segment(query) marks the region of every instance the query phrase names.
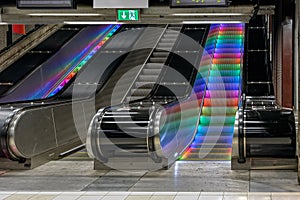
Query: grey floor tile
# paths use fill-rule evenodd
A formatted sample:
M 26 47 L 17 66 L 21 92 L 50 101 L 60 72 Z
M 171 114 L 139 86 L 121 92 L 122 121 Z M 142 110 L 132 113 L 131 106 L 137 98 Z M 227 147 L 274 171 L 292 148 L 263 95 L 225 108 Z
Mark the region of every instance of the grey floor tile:
M 11 195 L 4 200 L 26 200 L 30 199 L 33 195 L 31 194 L 15 194 Z
M 52 200 L 56 198 L 56 196 L 52 195 L 38 195 L 40 194 L 32 196 L 29 200 Z
M 175 196 L 163 195 L 155 195 L 154 197 L 154 195 L 149 199 L 152 200 L 174 200 Z
M 77 199 L 75 200 L 100 200 L 104 197 L 102 196 L 88 196 L 82 195 L 84 196 L 81 196 Z
M 292 170 L 252 170 L 250 173 L 250 192 L 296 192 L 300 191 L 300 187 L 297 182 L 297 172 L 296 172 Z
M 130 196 L 151 196 L 155 193 L 153 192 L 132 192 L 131 191 Z
M 222 200 L 223 198 L 223 196 L 201 196 L 197 199 L 200 200 Z
M 179 192 L 178 191 L 177 196 L 200 196 L 200 192 Z
M 252 193 L 252 192 L 248 194 L 248 200 L 271 200 L 271 193 L 264 193 L 266 192 L 258 193 L 254 193 L 256 192 Z
M 10 177 L 1 177 L 0 175 L 0 186 L 1 190 L 5 190 L 8 191 L 12 190 L 17 191 L 78 191 L 82 190 L 84 186 L 94 181 L 97 178 L 89 177 L 52 177 L 54 176 L 46 177 L 39 176 L 21 177 L 16 176 Z
M 179 195 L 181 196 L 175 196 L 175 199 L 173 200 L 198 200 L 199 196 L 198 195 L 196 196 L 191 195 L 183 196 Z
M 52 200 L 75 200 L 79 198 L 81 196 L 79 195 L 72 195 L 74 196 L 70 195 L 60 195 L 56 197 Z
M 6 198 L 10 196 L 10 194 L 0 194 L 0 200 L 4 200 Z
M 152 197 L 150 196 L 137 195 L 135 196 L 128 195 L 130 196 L 127 196 L 126 200 L 148 200 Z
M 248 196 L 225 196 L 224 195 L 223 200 L 248 200 Z
M 272 200 L 300 200 L 300 194 L 298 193 L 272 193 Z
M 127 197 L 128 196 L 105 196 L 100 200 L 125 200 Z

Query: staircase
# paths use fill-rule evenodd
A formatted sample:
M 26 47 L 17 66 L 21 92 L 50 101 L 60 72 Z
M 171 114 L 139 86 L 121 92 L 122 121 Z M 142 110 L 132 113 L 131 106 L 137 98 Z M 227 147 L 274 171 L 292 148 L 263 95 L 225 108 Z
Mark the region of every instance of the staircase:
M 211 69 L 209 73 L 208 81 L 199 124 L 197 133 L 194 141 L 182 157 L 181 160 L 231 160 L 231 148 L 234 129 L 235 114 L 237 110 L 239 93 L 240 75 L 241 66 L 243 61 L 244 24 L 220 24 L 217 39 L 213 53 L 213 57 Z
M 154 86 L 160 74 L 162 69 L 166 62 L 169 55 L 172 50 L 174 45 L 178 38 L 183 25 L 168 25 L 160 40 L 157 45 L 152 54 L 143 68 L 137 79 L 134 84 L 131 88 L 126 98 L 126 102 L 144 98 L 147 94 L 148 95 Z

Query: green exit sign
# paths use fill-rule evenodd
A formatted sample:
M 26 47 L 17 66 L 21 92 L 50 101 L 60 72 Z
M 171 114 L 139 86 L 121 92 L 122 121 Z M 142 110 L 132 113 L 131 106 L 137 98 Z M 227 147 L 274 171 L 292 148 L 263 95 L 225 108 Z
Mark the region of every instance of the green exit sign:
M 126 10 L 122 9 L 123 10 L 117 10 L 117 21 L 139 21 L 139 10 L 137 9 L 130 10 Z

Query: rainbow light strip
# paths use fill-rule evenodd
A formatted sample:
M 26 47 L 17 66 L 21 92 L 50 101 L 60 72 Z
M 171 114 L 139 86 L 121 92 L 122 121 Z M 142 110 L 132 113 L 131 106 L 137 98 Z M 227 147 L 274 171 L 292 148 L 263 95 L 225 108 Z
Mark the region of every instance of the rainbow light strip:
M 172 148 L 173 150 L 175 146 L 185 147 L 194 137 L 194 133 L 197 128 L 196 126 L 199 115 L 200 110 L 200 106 L 204 97 L 206 85 L 209 69 L 212 63 L 212 59 L 211 59 L 216 41 L 216 36 L 218 32 L 219 28 L 217 25 L 213 25 L 210 27 L 209 34 L 205 46 L 205 51 L 203 51 L 202 57 L 198 68 L 198 72 L 193 86 L 193 91 L 195 95 L 191 95 L 187 100 L 175 105 L 171 104 L 167 105 L 165 108 L 167 119 L 163 127 L 160 127 L 160 142 L 165 155 L 175 154 L 170 152 Z M 180 140 L 179 144 L 175 141 Z M 177 140 L 174 140 L 175 137 Z
M 240 71 L 243 60 L 244 24 L 220 24 L 216 38 L 216 43 L 214 47 L 209 48 L 213 56 L 213 61 L 209 75 L 204 101 L 197 133 L 193 142 L 191 145 L 181 157 L 180 160 L 231 160 L 231 147 L 234 128 L 235 114 L 237 110 L 239 94 Z M 205 157 L 200 153 L 201 148 L 205 148 L 206 143 L 209 147 L 216 144 L 207 144 L 211 141 L 207 138 L 211 137 L 209 133 L 216 133 L 220 131 L 221 129 L 221 136 L 213 141 L 218 142 L 226 143 L 226 147 L 220 152 L 213 152 Z M 207 40 L 212 41 L 215 35 L 213 37 L 210 32 Z M 215 29 L 215 25 L 211 28 Z M 205 150 L 203 152 L 207 153 Z
M 66 74 L 63 77 L 58 83 L 55 88 L 54 88 L 45 96 L 47 97 L 51 97 L 58 93 L 79 71 L 96 53 L 105 43 L 106 41 L 110 39 L 113 35 L 121 26 L 120 24 L 116 24 L 111 30 L 93 49 L 81 60 L 79 64 L 74 67 L 73 70 L 70 71 Z

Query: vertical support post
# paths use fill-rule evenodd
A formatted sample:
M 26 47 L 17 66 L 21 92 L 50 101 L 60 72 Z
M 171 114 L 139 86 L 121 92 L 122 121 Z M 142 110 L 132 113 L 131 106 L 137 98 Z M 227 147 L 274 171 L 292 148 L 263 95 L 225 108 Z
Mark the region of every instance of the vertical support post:
M 13 41 L 11 40 L 13 40 L 12 35 L 12 25 L 8 25 L 8 29 L 6 33 L 6 39 L 7 43 L 6 46 L 7 46 L 11 45 Z
M 295 15 L 294 20 L 295 18 L 294 29 L 294 69 L 294 108 L 297 113 L 299 109 L 299 25 L 300 9 L 300 5 L 299 1 L 295 1 Z
M 282 28 L 282 80 L 282 106 L 290 108 L 294 107 L 293 106 L 293 20 L 289 18 L 286 18 L 283 23 Z

